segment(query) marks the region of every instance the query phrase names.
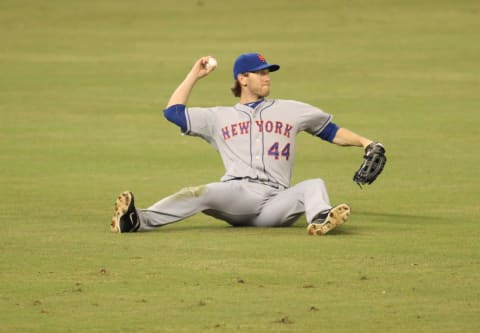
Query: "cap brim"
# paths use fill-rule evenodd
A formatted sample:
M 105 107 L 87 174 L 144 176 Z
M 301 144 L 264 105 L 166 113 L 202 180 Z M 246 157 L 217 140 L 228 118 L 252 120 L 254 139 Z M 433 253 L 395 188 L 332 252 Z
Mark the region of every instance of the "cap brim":
M 253 73 L 253 71 L 257 71 L 267 69 L 271 72 L 272 72 L 276 71 L 280 69 L 280 66 L 276 64 L 264 64 L 266 65 L 259 66 L 251 70 Z

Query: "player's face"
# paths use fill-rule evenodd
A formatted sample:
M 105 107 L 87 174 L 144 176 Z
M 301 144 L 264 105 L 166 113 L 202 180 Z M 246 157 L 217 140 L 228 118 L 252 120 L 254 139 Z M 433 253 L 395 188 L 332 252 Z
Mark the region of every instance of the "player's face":
M 245 92 L 253 98 L 257 99 L 269 96 L 270 90 L 270 84 L 269 69 L 259 70 L 261 71 L 251 72 L 247 73 L 244 77 L 244 82 Z

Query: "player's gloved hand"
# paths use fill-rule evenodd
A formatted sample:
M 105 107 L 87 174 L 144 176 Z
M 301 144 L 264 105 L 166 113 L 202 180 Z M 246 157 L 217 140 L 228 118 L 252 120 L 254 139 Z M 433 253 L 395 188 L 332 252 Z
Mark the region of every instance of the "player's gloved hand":
M 382 171 L 386 163 L 387 159 L 386 154 L 385 156 L 386 151 L 384 147 L 381 143 L 375 142 L 371 142 L 365 149 L 364 161 L 362 163 L 359 169 L 355 173 L 353 179 L 361 188 L 361 185 L 370 184 L 375 181 L 375 180 Z

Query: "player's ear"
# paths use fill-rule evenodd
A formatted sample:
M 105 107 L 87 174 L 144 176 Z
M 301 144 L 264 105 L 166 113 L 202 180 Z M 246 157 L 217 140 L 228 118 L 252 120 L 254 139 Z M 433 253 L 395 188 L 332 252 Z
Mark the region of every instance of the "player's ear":
M 244 73 L 242 74 L 238 74 L 237 79 L 238 83 L 239 81 L 240 86 L 245 86 L 247 85 L 247 81 L 248 73 Z

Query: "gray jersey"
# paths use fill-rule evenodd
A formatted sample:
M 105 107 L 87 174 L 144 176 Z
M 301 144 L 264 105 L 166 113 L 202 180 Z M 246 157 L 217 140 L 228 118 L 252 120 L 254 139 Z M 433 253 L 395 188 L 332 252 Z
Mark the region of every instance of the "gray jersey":
M 237 104 L 232 107 L 217 107 L 207 108 L 191 107 L 186 110 L 188 128 L 185 134 L 201 137 L 211 144 L 221 155 L 226 171 L 221 180 L 225 181 L 237 178 L 250 178 L 278 184 L 289 188 L 294 163 L 296 135 L 303 130 L 316 136 L 330 123 L 332 116 L 311 105 L 290 100 L 266 99 L 254 109 L 242 104 Z

